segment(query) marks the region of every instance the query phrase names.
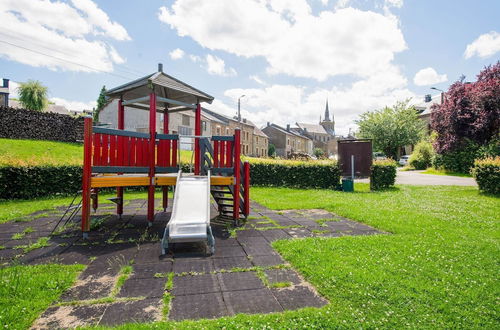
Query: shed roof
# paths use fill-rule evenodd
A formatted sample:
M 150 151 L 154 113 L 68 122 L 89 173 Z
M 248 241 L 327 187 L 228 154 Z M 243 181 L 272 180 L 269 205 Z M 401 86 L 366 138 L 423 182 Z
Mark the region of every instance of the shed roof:
M 161 71 L 159 71 L 111 89 L 107 91 L 106 96 L 112 99 L 122 98 L 125 101 L 141 98 L 149 95 L 153 88 L 157 96 L 189 104 L 194 104 L 204 102 L 211 103 L 215 99 L 211 96 L 173 77 Z M 134 103 L 135 107 L 145 109 L 149 109 L 149 101 L 147 100 Z M 158 106 L 161 111 L 165 106 L 172 107 L 167 103 L 157 100 Z

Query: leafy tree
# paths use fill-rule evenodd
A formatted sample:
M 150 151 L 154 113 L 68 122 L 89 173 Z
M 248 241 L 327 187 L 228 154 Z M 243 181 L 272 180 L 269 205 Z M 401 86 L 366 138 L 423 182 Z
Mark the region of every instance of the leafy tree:
M 276 150 L 274 144 L 269 144 L 268 147 L 268 156 L 270 157 L 274 157 L 276 153 Z
M 435 154 L 432 143 L 426 140 L 422 140 L 416 145 L 414 150 L 409 159 L 409 164 L 413 167 L 418 170 L 422 170 L 427 168 L 431 166 L 432 160 Z
M 104 85 L 101 89 L 99 96 L 97 100 L 97 106 L 94 110 L 93 113 L 93 118 L 94 122 L 98 122 L 99 118 L 99 114 L 100 112 L 104 107 L 106 103 L 106 97 L 105 99 L 106 89 Z
M 366 112 L 360 115 L 360 119 L 356 121 L 359 127 L 359 137 L 373 139 L 373 150 L 381 150 L 389 157 L 395 159 L 399 156 L 398 152 L 401 147 L 417 143 L 421 138 L 424 131 L 425 123 L 418 118 L 418 114 L 414 107 L 408 105 L 409 100 L 397 103 L 392 107 L 388 107 L 378 110 Z
M 313 151 L 313 153 L 318 159 L 323 157 L 324 155 L 324 151 L 320 148 L 315 148 Z
M 450 86 L 449 90 L 444 94 L 444 103 L 433 105 L 431 115 L 431 126 L 438 134 L 434 147 L 439 154 L 457 151 L 471 144 L 479 146 L 483 146 L 498 137 L 500 124 L 500 61 L 494 65 L 486 67 L 478 74 L 476 83 L 464 83 L 464 77 Z
M 48 105 L 48 98 L 47 100 L 48 88 L 43 86 L 41 82 L 34 80 L 29 80 L 24 83 L 20 83 L 20 86 L 18 87 L 19 95 L 19 100 L 23 107 L 27 109 L 39 111 L 43 111 Z

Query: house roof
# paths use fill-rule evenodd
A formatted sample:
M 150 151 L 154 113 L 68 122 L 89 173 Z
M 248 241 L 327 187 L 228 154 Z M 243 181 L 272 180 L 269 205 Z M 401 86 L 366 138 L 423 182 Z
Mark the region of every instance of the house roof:
M 441 104 L 441 94 L 438 94 L 431 97 L 431 101 L 429 102 L 424 102 L 414 105 L 415 109 L 418 111 L 420 116 L 427 115 L 431 113 L 431 109 L 432 105 L 437 104 Z
M 204 108 L 202 108 L 202 112 L 214 118 L 218 121 L 223 124 L 228 125 L 229 123 L 230 118 L 229 118 L 225 116 L 208 109 Z
M 294 131 L 292 129 L 289 131 L 282 127 L 278 125 L 274 124 L 270 124 L 270 128 L 271 127 L 283 133 L 290 135 L 299 137 L 305 139 L 309 140 L 311 139 Z
M 254 127 L 254 132 L 252 132 L 256 135 L 268 138 L 268 136 L 252 122 L 251 121 L 247 119 L 247 124 L 249 124 Z
M 300 123 L 296 123 L 297 126 L 303 130 L 305 130 L 309 133 L 318 134 L 329 134 L 324 128 L 322 125 L 316 124 Z
M 204 116 L 204 117 L 212 122 L 216 122 L 222 124 L 227 125 L 227 123 L 219 118 L 216 113 L 213 112 L 204 108 L 202 108 L 202 116 Z
M 211 96 L 163 72 L 159 71 L 130 82 L 111 89 L 106 92 L 106 96 L 112 99 L 122 98 L 126 101 L 148 96 L 153 88 L 158 96 L 167 98 L 189 104 L 195 104 L 199 102 L 204 102 L 211 103 L 215 99 Z M 145 109 L 149 108 L 149 100 L 134 103 L 135 107 Z M 166 106 L 171 107 L 179 106 L 158 101 L 157 102 L 160 111 Z

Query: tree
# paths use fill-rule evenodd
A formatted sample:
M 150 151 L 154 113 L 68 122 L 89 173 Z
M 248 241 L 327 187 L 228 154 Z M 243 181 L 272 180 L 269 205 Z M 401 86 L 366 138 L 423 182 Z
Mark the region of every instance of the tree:
M 39 111 L 43 111 L 47 106 L 49 102 L 47 98 L 48 91 L 47 87 L 43 86 L 41 82 L 33 80 L 29 80 L 24 83 L 20 83 L 20 86 L 18 87 L 19 95 L 19 100 L 23 107 L 27 109 Z
M 418 114 L 414 107 L 408 105 L 409 100 L 398 102 L 392 107 L 388 107 L 378 110 L 366 112 L 360 115 L 360 119 L 356 121 L 359 127 L 359 137 L 372 139 L 374 150 L 382 151 L 389 157 L 395 159 L 398 157 L 398 152 L 401 147 L 417 143 L 422 138 L 425 126 L 424 122 L 418 118 Z
M 437 138 L 434 144 L 437 153 L 442 154 L 457 151 L 469 144 L 474 144 L 478 146 L 483 146 L 498 137 L 500 124 L 500 60 L 495 65 L 486 67 L 478 74 L 476 82 L 470 83 L 464 82 L 464 77 L 454 83 L 444 95 L 444 103 L 433 105 L 431 115 L 431 128 L 437 132 Z
M 313 155 L 314 153 L 315 157 L 319 159 L 323 157 L 324 155 L 324 151 L 320 148 L 316 148 L 313 151 Z
M 97 100 L 97 106 L 93 111 L 93 118 L 94 122 L 98 122 L 99 118 L 99 114 L 100 112 L 104 107 L 106 103 L 106 97 L 105 99 L 106 89 L 104 85 L 101 89 L 99 96 Z
M 276 153 L 275 147 L 274 144 L 269 144 L 268 147 L 268 156 L 270 157 L 274 157 Z

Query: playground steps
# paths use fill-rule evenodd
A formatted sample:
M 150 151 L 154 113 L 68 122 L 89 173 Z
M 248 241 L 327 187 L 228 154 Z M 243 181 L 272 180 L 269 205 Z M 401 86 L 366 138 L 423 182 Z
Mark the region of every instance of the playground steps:
M 234 196 L 231 187 L 226 185 L 227 186 L 211 186 L 211 193 L 214 199 L 218 206 L 218 210 L 221 216 L 229 218 L 233 218 L 233 208 Z M 241 210 L 239 211 L 240 218 L 244 218 L 245 216 Z

